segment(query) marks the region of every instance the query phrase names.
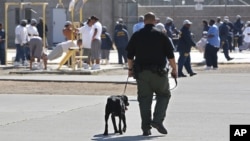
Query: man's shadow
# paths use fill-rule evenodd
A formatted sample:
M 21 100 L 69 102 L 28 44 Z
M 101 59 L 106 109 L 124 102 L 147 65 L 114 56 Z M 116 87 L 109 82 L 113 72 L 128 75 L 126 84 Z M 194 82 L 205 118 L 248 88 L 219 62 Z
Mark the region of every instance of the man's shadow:
M 157 136 L 144 136 L 140 135 L 130 136 L 124 136 L 117 134 L 110 134 L 106 136 L 105 136 L 102 134 L 97 134 L 96 136 L 95 134 L 91 140 L 96 141 L 105 141 L 103 140 L 108 141 L 137 141 L 152 140 L 155 138 L 162 137 L 164 137 L 164 135 L 160 136 L 159 135 Z

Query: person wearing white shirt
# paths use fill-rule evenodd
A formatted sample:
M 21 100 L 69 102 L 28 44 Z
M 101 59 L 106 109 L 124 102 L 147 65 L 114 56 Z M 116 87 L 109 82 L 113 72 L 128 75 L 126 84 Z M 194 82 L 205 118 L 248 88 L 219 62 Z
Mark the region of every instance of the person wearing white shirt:
M 27 65 L 25 63 L 25 44 L 27 44 L 28 40 L 28 34 L 26 26 L 27 22 L 26 20 L 22 20 L 19 26 L 18 24 L 15 29 L 15 36 L 16 52 L 16 56 L 14 65 L 17 66 L 19 65 L 19 61 L 21 60 L 23 65 Z
M 82 35 L 82 45 L 84 50 L 83 54 L 84 56 L 88 56 L 88 58 L 86 62 L 87 63 L 85 68 L 88 68 L 87 64 L 88 65 L 90 64 L 91 56 L 91 46 L 93 34 L 93 27 L 91 22 L 89 18 L 88 20 L 82 27 L 78 28 L 78 32 Z
M 95 16 L 91 16 L 90 20 L 93 25 L 94 32 L 93 34 L 91 46 L 91 56 L 93 65 L 92 66 L 92 70 L 100 69 L 101 50 L 101 41 L 102 27 L 101 23 L 100 23 L 98 18 Z
M 28 34 L 29 38 L 29 40 L 33 37 L 39 35 L 36 25 L 37 24 L 37 20 L 36 19 L 32 19 L 31 22 L 27 27 Z
M 242 51 L 243 50 L 250 49 L 250 21 L 247 21 L 246 27 L 243 32 L 243 40 L 244 42 L 242 46 L 239 46 L 239 50 Z

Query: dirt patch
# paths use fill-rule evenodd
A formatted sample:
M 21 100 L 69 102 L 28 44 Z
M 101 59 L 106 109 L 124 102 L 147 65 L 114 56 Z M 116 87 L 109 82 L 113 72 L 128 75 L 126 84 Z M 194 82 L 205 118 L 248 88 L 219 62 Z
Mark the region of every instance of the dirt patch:
M 1 94 L 38 94 L 59 95 L 105 95 L 122 94 L 124 90 L 125 84 L 103 83 L 74 83 L 54 82 L 32 82 L 12 81 L 0 81 L 1 86 L 0 93 Z M 135 95 L 136 93 L 136 85 L 129 84 L 127 87 L 126 92 L 127 95 Z
M 60 95 L 107 95 L 122 94 L 125 86 L 125 84 L 105 83 L 75 83 L 77 82 L 72 83 L 58 82 L 30 82 L 24 81 L 26 82 L 18 81 L 0 81 L 1 88 L 0 90 L 0 94 L 37 94 Z M 250 65 L 248 64 L 232 64 L 228 65 L 219 65 L 219 69 L 215 71 L 210 70 L 214 72 L 211 73 L 249 73 L 250 71 Z M 97 75 L 125 75 L 127 74 L 127 70 L 126 70 L 120 69 L 122 70 L 115 70 L 111 71 L 103 72 Z M 126 90 L 126 94 L 129 95 L 136 95 L 137 91 L 136 89 L 136 85 L 129 84 Z M 193 69 L 199 74 L 197 75 L 202 75 L 202 73 L 206 73 L 205 69 L 204 71 L 204 66 L 193 66 Z M 6 70 L 1 70 L 1 71 L 0 75 L 8 75 L 8 71 Z

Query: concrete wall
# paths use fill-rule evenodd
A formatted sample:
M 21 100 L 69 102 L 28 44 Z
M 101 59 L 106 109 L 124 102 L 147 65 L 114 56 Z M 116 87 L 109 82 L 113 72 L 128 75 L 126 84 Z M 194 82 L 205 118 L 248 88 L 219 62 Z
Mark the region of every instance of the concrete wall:
M 195 10 L 194 6 L 139 6 L 137 9 L 137 3 L 132 0 L 90 0 L 83 6 L 83 18 L 84 20 L 91 15 L 95 15 L 100 18 L 101 23 L 107 26 L 109 33 L 113 34 L 115 24 L 118 18 L 123 18 L 125 23 L 128 27 L 130 35 L 132 34 L 132 29 L 133 25 L 137 22 L 137 17 L 140 15 L 144 15 L 145 13 L 150 11 L 155 12 L 158 17 L 160 17 L 162 22 L 164 23 L 167 15 L 173 18 L 175 23 L 178 28 L 181 28 L 184 19 L 189 19 L 194 23 L 191 30 L 195 33 L 197 41 L 200 38 L 202 27 L 201 21 L 204 19 L 208 19 L 215 18 L 218 16 L 222 16 L 228 15 L 233 22 L 237 14 L 239 14 L 243 17 L 243 21 L 250 20 L 250 15 L 249 11 L 250 7 L 246 6 L 228 6 L 225 10 L 225 6 L 204 6 L 204 10 L 200 11 Z M 52 35 L 53 27 L 53 15 L 52 11 L 56 6 L 59 0 L 37 0 L 34 2 L 48 2 L 49 4 L 46 9 L 46 22 L 48 26 L 49 31 L 48 36 L 49 44 L 53 46 L 53 39 Z M 8 27 L 9 47 L 14 48 L 14 30 L 16 25 L 15 20 L 15 8 L 19 6 L 10 6 L 8 13 Z M 4 4 L 6 0 L 0 0 L 0 22 L 4 22 Z M 32 18 L 37 18 L 42 16 L 42 10 L 41 6 L 32 6 L 33 9 L 37 11 L 37 14 L 32 14 Z M 69 12 L 68 13 L 69 0 L 62 0 L 64 7 L 66 10 L 67 20 L 71 20 L 71 16 Z M 19 1 L 27 2 L 32 0 L 8 0 L 8 2 L 21 2 Z M 75 10 L 75 21 L 79 21 L 79 12 Z
M 0 23 L 4 23 L 4 19 L 3 19 L 5 11 L 4 13 L 5 8 L 4 10 L 5 0 L 1 0 L 0 3 L 0 7 L 1 5 L 0 10 Z
M 154 12 L 161 20 L 161 22 L 165 23 L 167 15 L 173 18 L 174 22 L 178 29 L 182 28 L 182 24 L 185 19 L 188 19 L 194 23 L 191 27 L 191 31 L 195 34 L 195 39 L 196 41 L 200 39 L 202 32 L 202 20 L 204 19 L 208 20 L 212 19 L 216 20 L 217 15 L 222 17 L 223 18 L 225 16 L 229 16 L 230 20 L 230 21 L 235 22 L 236 16 L 238 14 L 242 16 L 243 21 L 247 21 L 250 20 L 250 16 L 249 9 L 250 11 L 250 6 L 227 6 L 225 9 L 225 6 L 205 6 L 204 5 L 203 10 L 199 11 L 195 10 L 194 6 L 174 6 L 176 7 L 170 6 L 161 6 L 163 7 L 155 6 L 140 6 L 138 9 L 138 15 L 142 14 L 143 15 L 148 12 Z

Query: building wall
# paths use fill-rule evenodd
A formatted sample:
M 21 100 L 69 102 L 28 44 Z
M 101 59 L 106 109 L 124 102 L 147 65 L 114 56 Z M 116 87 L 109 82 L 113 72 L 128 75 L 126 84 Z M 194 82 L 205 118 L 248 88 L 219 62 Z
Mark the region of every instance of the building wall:
M 136 1 L 130 0 L 90 0 L 83 6 L 83 19 L 85 20 L 92 15 L 96 15 L 100 20 L 102 24 L 107 26 L 109 32 L 113 35 L 114 29 L 115 24 L 118 18 L 123 18 L 124 22 L 128 25 L 128 29 L 131 36 L 132 30 L 133 25 L 137 22 L 137 18 L 139 15 L 143 15 L 147 12 L 151 11 L 156 13 L 156 14 L 164 24 L 167 15 L 173 18 L 175 23 L 178 28 L 181 28 L 184 19 L 190 19 L 193 23 L 191 30 L 196 34 L 196 41 L 200 38 L 202 27 L 201 21 L 204 19 L 216 18 L 218 16 L 224 17 L 222 16 L 228 15 L 233 22 L 237 14 L 241 15 L 244 21 L 250 20 L 249 6 L 229 6 L 225 9 L 225 5 L 219 6 L 204 6 L 203 11 L 196 11 L 194 6 L 179 6 L 175 5 L 167 6 L 139 6 L 137 9 L 137 5 Z M 49 45 L 53 45 L 53 36 L 52 32 L 53 26 L 53 15 L 52 11 L 56 6 L 58 2 L 57 0 L 36 0 L 36 2 L 45 2 L 49 3 L 46 9 L 46 23 L 48 26 L 49 31 L 48 36 Z M 15 20 L 15 8 L 19 6 L 10 6 L 8 13 L 8 35 L 9 39 L 8 46 L 14 48 L 14 30 L 16 25 Z M 41 6 L 31 6 L 38 14 L 32 14 L 32 18 L 37 18 L 42 16 L 42 10 Z M 0 0 L 0 22 L 4 22 L 4 4 L 6 0 Z M 71 20 L 71 16 L 69 12 L 68 13 L 69 0 L 62 0 L 64 7 L 66 10 L 67 20 Z M 79 22 L 79 13 L 76 9 L 74 20 Z M 27 2 L 32 0 L 8 0 L 8 2 L 21 2 L 19 1 Z
M 194 6 L 174 6 L 176 7 L 168 6 L 152 6 L 140 6 L 138 9 L 138 15 L 143 15 L 148 12 L 150 11 L 155 13 L 161 20 L 161 22 L 165 23 L 166 21 L 166 17 L 169 16 L 173 18 L 174 19 L 174 23 L 179 30 L 182 26 L 182 24 L 185 19 L 189 19 L 194 24 L 191 26 L 191 30 L 195 35 L 195 41 L 199 40 L 202 34 L 202 28 L 203 30 L 202 24 L 202 20 L 206 19 L 207 20 L 213 19 L 216 20 L 216 17 L 221 16 L 222 20 L 224 16 L 229 16 L 230 21 L 235 22 L 236 18 L 236 15 L 241 15 L 243 21 L 247 21 L 250 20 L 250 14 L 249 12 L 250 6 L 227 6 L 225 9 L 225 6 L 205 6 L 204 5 L 203 10 L 195 10 Z
M 4 9 L 5 1 L 7 0 L 0 0 L 0 23 L 3 23 L 4 21 L 3 16 L 4 18 L 4 12 L 5 14 Z

